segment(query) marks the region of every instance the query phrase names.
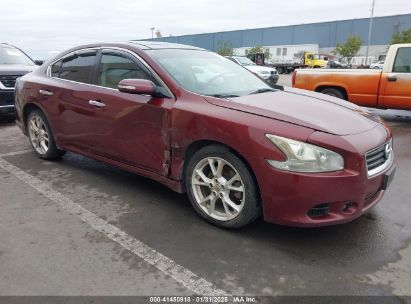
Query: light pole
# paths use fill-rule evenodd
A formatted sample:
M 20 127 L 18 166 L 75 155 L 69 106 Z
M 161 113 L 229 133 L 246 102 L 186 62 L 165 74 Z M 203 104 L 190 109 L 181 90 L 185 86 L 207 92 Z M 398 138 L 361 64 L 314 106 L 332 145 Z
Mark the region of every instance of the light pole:
M 372 3 L 371 14 L 369 26 L 368 41 L 366 51 L 366 56 L 365 65 L 367 65 L 369 52 L 369 47 L 371 42 L 372 28 L 373 24 L 374 8 L 375 4 L 375 0 L 372 0 Z
M 151 32 L 151 37 L 153 40 L 154 36 L 154 32 L 155 28 L 153 27 L 150 28 Z

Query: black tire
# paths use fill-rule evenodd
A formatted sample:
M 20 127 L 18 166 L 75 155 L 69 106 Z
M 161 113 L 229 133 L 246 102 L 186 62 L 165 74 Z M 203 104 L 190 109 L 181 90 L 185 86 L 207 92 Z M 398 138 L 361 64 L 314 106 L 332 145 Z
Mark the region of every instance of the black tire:
M 33 150 L 38 157 L 42 159 L 49 160 L 53 160 L 61 158 L 66 152 L 66 151 L 58 149 L 56 145 L 53 133 L 47 119 L 41 110 L 36 109 L 30 112 L 27 118 L 26 125 L 27 130 L 27 134 L 29 135 L 30 144 L 32 145 Z M 47 137 L 49 138 L 48 143 L 48 149 L 46 153 L 42 154 L 38 152 L 34 146 L 32 141 L 30 137 L 29 128 L 28 124 L 33 117 L 33 116 L 37 115 L 42 121 L 49 136 Z
M 323 94 L 329 95 L 335 97 L 342 99 L 345 99 L 342 91 L 336 88 L 326 88 L 320 91 Z
M 185 172 L 185 183 L 189 199 L 195 210 L 203 219 L 219 227 L 231 229 L 242 227 L 252 222 L 262 214 L 260 195 L 257 182 L 247 166 L 243 162 L 242 160 L 233 153 L 226 147 L 222 145 L 211 145 L 203 148 L 198 151 L 189 159 Z M 218 220 L 213 218 L 200 208 L 193 191 L 192 182 L 192 176 L 197 165 L 207 157 L 215 157 L 223 160 L 231 164 L 241 177 L 245 191 L 245 196 L 244 204 L 240 212 L 233 219 L 225 220 Z

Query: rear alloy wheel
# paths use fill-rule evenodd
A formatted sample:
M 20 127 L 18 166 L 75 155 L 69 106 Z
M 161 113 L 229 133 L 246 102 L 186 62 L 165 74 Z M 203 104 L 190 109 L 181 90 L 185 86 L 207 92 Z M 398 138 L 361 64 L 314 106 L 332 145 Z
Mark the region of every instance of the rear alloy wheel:
M 254 220 L 260 213 L 260 203 L 256 183 L 254 179 L 247 168 L 240 159 L 223 146 L 209 146 L 202 149 L 195 154 L 189 162 L 186 177 L 186 183 L 188 192 L 191 202 L 198 213 L 204 218 L 210 222 L 221 227 L 228 228 L 238 228 L 247 224 Z
M 47 120 L 42 112 L 37 109 L 29 114 L 27 121 L 27 126 L 29 138 L 32 146 L 35 152 L 40 158 L 47 159 L 55 159 L 60 157 L 66 152 L 61 150 L 56 147 L 52 132 L 47 121 Z

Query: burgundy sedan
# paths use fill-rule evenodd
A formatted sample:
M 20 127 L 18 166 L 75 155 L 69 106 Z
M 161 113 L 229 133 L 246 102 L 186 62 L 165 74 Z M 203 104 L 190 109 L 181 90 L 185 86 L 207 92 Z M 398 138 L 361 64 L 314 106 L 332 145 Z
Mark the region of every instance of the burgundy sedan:
M 138 42 L 94 44 L 70 49 L 51 60 L 35 71 L 20 78 L 16 86 L 16 109 L 20 128 L 29 138 L 35 152 L 42 159 L 57 159 L 67 151 L 78 153 L 153 179 L 180 193 L 186 192 L 196 212 L 211 223 L 225 228 L 238 228 L 251 222 L 262 214 L 267 221 L 281 224 L 299 226 L 317 226 L 344 223 L 357 218 L 380 201 L 395 172 L 391 132 L 382 120 L 357 106 L 329 96 L 291 88 L 271 87 L 246 69 L 217 54 L 194 47 L 168 43 Z

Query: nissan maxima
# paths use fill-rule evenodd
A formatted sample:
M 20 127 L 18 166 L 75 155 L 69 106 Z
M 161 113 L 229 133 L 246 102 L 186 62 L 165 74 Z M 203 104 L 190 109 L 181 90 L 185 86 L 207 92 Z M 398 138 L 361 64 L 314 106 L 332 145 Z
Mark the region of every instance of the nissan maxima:
M 237 228 L 248 224 L 262 215 L 266 221 L 293 226 L 322 226 L 348 222 L 362 215 L 380 201 L 393 178 L 395 170 L 392 135 L 390 130 L 380 118 L 355 105 L 330 96 L 291 88 L 272 88 L 251 72 L 227 59 L 209 51 L 189 46 L 159 42 L 132 42 L 83 45 L 66 51 L 44 64 L 37 70 L 20 78 L 16 85 L 16 106 L 19 127 L 28 137 L 35 153 L 41 159 L 52 160 L 63 156 L 66 151 L 77 153 L 155 180 L 180 193 L 187 193 L 190 201 L 196 212 L 207 221 L 224 228 Z

